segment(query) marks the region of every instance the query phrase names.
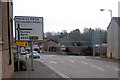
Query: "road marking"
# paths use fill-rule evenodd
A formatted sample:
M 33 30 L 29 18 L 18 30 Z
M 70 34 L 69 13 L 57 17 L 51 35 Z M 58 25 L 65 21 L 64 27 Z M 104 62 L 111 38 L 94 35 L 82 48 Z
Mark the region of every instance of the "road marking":
M 119 69 L 115 67 L 107 66 L 108 68 L 112 68 L 117 71 L 119 71 L 120 69 Z
M 120 69 L 117 68 L 114 70 L 119 71 L 120 71 Z
M 91 65 L 91 66 L 100 70 L 104 71 L 105 70 L 101 68 L 94 65 Z
M 81 61 L 82 63 L 87 64 L 89 64 L 83 61 Z
M 45 61 L 39 61 L 43 63 Z
M 73 60 L 69 62 L 75 63 Z
M 73 79 L 69 79 L 71 78 L 57 70 L 51 66 L 47 64 L 46 64 L 49 68 L 55 72 L 60 76 L 68 80 L 72 80 Z
M 51 63 L 57 64 L 57 62 L 53 61 L 48 62 Z
M 71 78 L 66 75 L 55 69 L 55 68 L 53 68 L 53 67 L 47 64 L 45 64 L 48 67 L 56 73 L 63 78 L 67 79 L 67 80 L 72 80 L 72 79 L 70 79 Z M 49 61 L 53 63 L 58 63 L 54 61 Z M 38 60 L 39 62 L 40 60 Z M 44 61 L 43 62 L 44 62 Z M 43 63 L 44 64 L 44 63 Z

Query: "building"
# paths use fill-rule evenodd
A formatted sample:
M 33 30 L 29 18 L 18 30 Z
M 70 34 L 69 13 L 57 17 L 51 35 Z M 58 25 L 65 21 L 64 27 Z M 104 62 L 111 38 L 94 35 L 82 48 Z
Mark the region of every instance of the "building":
M 3 78 L 11 78 L 14 72 L 14 63 L 12 53 L 12 46 L 11 48 L 12 39 L 13 35 L 12 37 L 13 34 L 12 32 L 13 22 L 13 4 L 12 0 L 8 2 L 4 2 L 8 0 L 2 0 L 2 1 L 0 0 L 0 60 L 1 58 L 0 63 L 0 79 Z
M 55 52 L 56 50 L 57 45 L 58 47 L 58 43 L 55 41 L 51 39 L 46 39 L 45 41 L 44 39 L 42 43 L 40 43 L 40 47 L 42 51 L 43 52 L 47 52 L 45 51 L 50 52 Z
M 67 46 L 71 47 L 69 46 L 92 46 L 92 42 L 88 41 L 62 41 L 64 42 L 60 42 L 59 45 L 62 46 L 63 45 L 67 47 Z
M 120 17 L 113 17 L 111 20 L 111 21 L 107 29 L 107 46 L 108 44 L 107 49 L 107 57 L 115 59 L 120 59 L 119 55 L 120 57 Z
M 63 50 L 64 49 L 63 51 L 67 51 L 67 54 L 72 55 L 83 55 L 83 51 L 89 47 L 92 47 L 92 42 L 88 41 L 62 41 L 64 42 L 60 42 L 59 45 L 60 46 L 62 46 L 60 47 L 64 46 Z M 65 48 L 66 48 L 66 49 L 65 50 Z

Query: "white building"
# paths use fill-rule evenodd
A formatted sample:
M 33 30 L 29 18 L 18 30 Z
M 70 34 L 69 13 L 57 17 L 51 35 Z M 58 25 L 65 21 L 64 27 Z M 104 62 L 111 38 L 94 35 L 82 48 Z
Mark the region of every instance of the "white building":
M 107 50 L 107 57 L 115 59 L 120 59 L 120 17 L 113 17 L 108 27 L 107 32 L 107 45 L 108 43 Z

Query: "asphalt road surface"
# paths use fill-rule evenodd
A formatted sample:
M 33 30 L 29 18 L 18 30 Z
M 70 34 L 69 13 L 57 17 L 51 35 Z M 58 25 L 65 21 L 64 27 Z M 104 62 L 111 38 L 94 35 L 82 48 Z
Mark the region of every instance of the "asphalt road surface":
M 83 56 L 68 56 L 52 55 L 41 55 L 41 59 L 35 59 L 41 62 L 47 66 L 51 69 L 53 70 L 64 78 L 118 78 L 118 71 L 119 71 L 118 67 L 118 63 L 105 61 L 92 59 L 89 59 Z

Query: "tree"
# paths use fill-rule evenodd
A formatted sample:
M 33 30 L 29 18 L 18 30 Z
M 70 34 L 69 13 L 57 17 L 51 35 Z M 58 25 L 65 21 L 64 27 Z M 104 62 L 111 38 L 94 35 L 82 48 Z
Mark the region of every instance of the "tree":
M 79 29 L 76 29 L 74 30 L 69 33 L 68 39 L 71 41 L 80 41 L 80 34 L 81 34 Z
M 92 41 L 92 33 L 93 29 L 89 28 L 87 28 L 85 27 L 83 31 L 84 31 L 81 35 L 81 41 Z

